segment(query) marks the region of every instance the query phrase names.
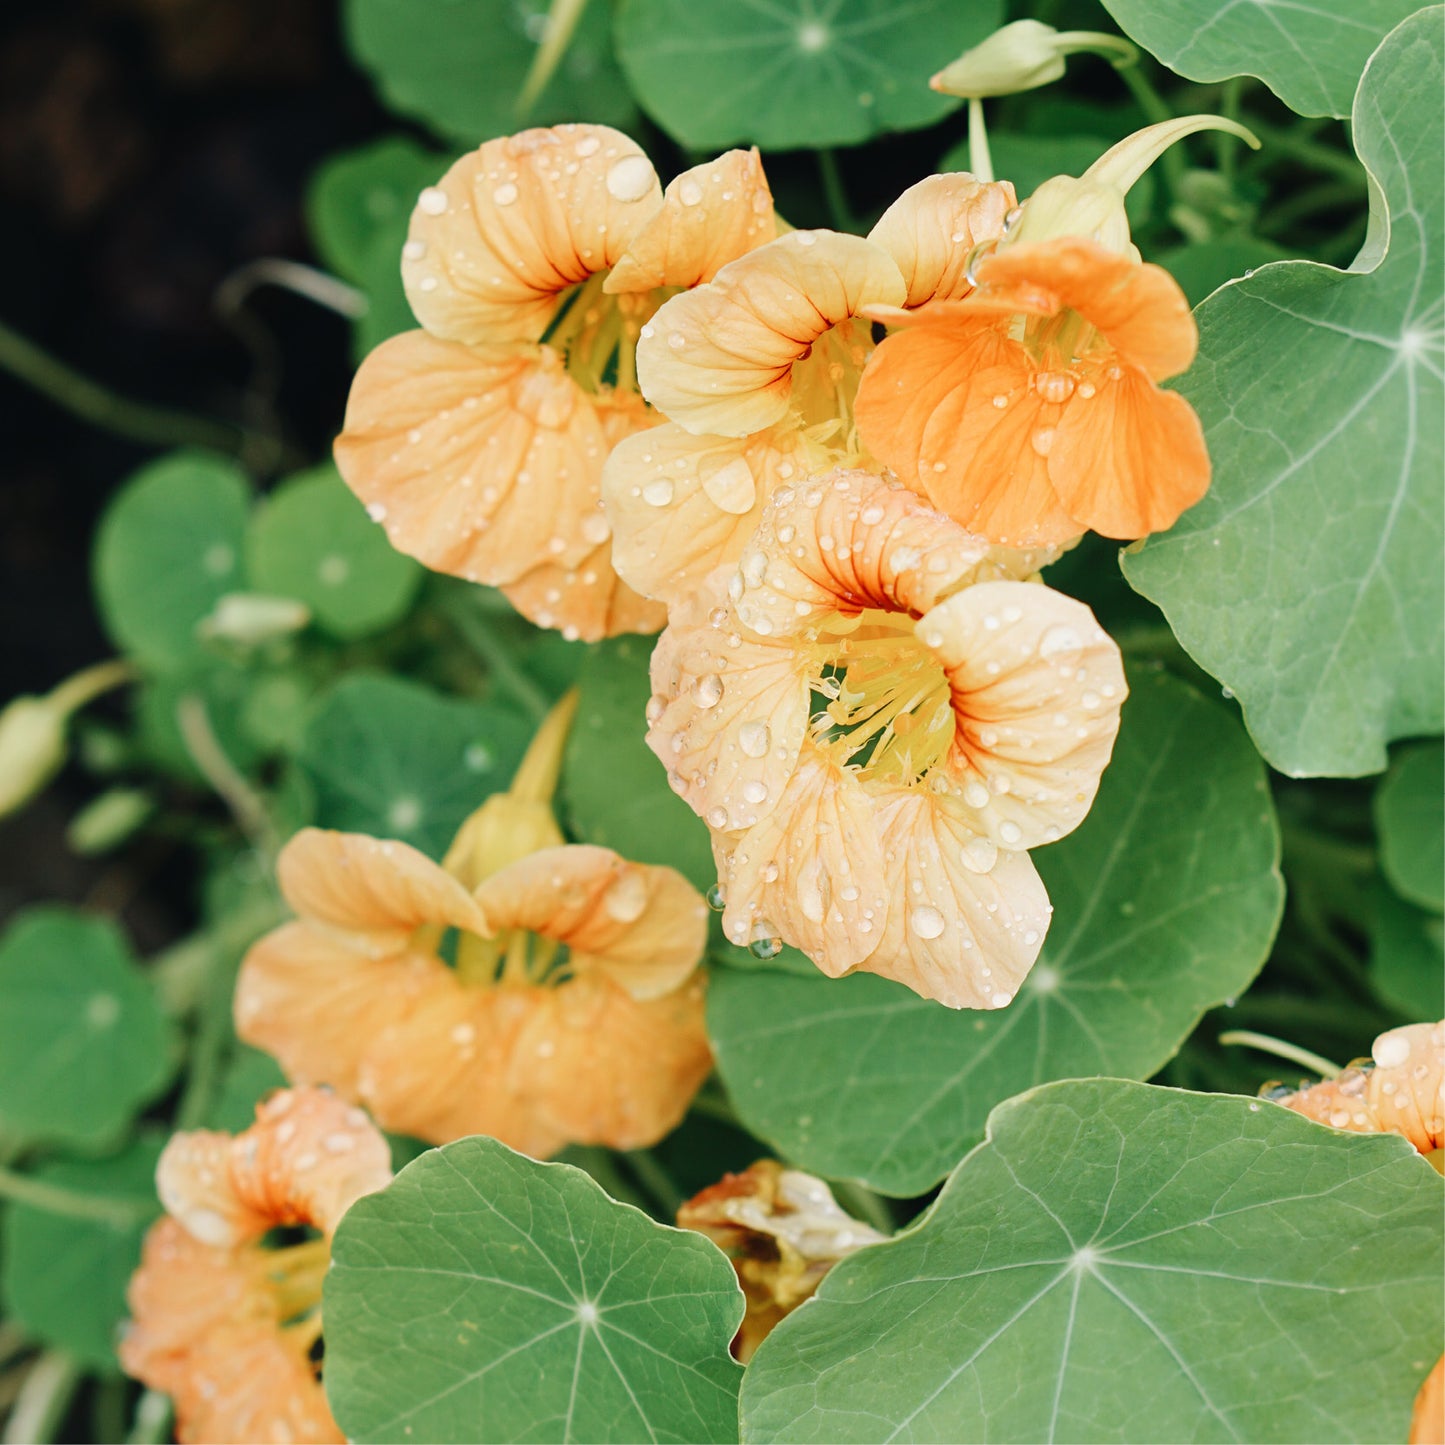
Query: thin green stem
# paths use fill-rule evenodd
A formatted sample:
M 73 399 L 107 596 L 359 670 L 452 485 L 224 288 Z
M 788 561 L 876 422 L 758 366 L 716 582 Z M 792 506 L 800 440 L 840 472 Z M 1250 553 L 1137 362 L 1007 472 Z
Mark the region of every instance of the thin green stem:
M 173 1414 L 173 1406 L 169 1397 L 155 1390 L 146 1390 L 137 1401 L 130 1431 L 127 1437 L 127 1445 L 160 1445 L 170 1439 Z
M 1226 131 L 1220 131 L 1215 134 L 1216 163 L 1222 179 L 1233 190 L 1236 178 L 1239 138 Z M 1245 81 L 1243 77 L 1234 77 L 1224 83 L 1221 95 L 1220 114 L 1225 118 L 1236 123 L 1240 122 L 1240 105 Z
M 1340 1072 L 1340 1066 L 1311 1051 L 1271 1036 L 1247 1030 L 1233 1030 L 1220 1034 L 1218 1042 L 1225 1046 L 1244 1046 L 1295 1063 L 1326 1079 L 1336 1077 Z
M 197 694 L 188 694 L 180 699 L 176 708 L 177 725 L 183 742 L 193 762 L 217 794 L 225 801 L 237 824 L 255 849 L 270 863 L 279 851 L 279 840 L 263 799 L 224 751 L 212 726 L 204 699 Z
M 0 1166 L 0 1196 L 15 1203 L 35 1208 L 54 1215 L 110 1225 L 119 1228 L 130 1228 L 142 1222 L 155 1212 L 155 1206 L 150 1201 L 121 1199 L 115 1197 L 84 1194 Z
M 669 1220 L 675 1219 L 678 1210 L 685 1201 L 685 1196 L 667 1171 L 649 1150 L 634 1150 L 623 1153 L 623 1157 L 640 1182 L 656 1202 L 663 1217 Z
M 548 84 L 573 36 L 589 0 L 552 0 L 546 19 L 542 38 L 516 101 L 515 112 L 519 119 L 525 118 Z
M 523 669 L 505 640 L 467 605 L 467 598 L 455 593 L 441 595 L 440 608 L 444 615 L 485 663 L 495 682 L 539 721 L 545 718 L 551 705 L 544 691 Z
M 82 1378 L 81 1366 L 69 1355 L 59 1351 L 49 1351 L 39 1357 L 29 1372 L 7 1421 L 3 1437 L 4 1445 L 43 1445 L 52 1440 L 62 1422 Z
M 65 410 L 96 427 L 141 443 L 160 446 L 196 446 L 232 453 L 241 451 L 246 437 L 243 428 L 207 418 L 118 396 L 56 359 L 6 325 L 0 323 L 0 366 Z
M 858 227 L 849 202 L 835 151 L 826 147 L 817 151 L 819 169 L 830 219 L 834 229 L 844 232 L 854 232 Z
M 969 100 L 969 116 L 968 139 L 970 170 L 979 181 L 990 182 L 994 180 L 994 174 L 986 127 L 982 99 L 975 97 Z

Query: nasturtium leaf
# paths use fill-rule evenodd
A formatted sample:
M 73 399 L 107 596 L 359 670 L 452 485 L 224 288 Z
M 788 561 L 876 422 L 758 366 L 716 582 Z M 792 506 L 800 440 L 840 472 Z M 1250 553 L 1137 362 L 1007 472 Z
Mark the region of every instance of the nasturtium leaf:
M 255 1107 L 270 1091 L 287 1086 L 287 1078 L 271 1055 L 243 1044 L 238 1044 L 229 1060 L 207 1114 L 205 1127 L 239 1134 L 255 1121 Z
M 1197 306 L 1226 282 L 1251 275 L 1253 271 L 1272 262 L 1289 259 L 1289 253 L 1272 242 L 1246 233 L 1238 233 L 1187 244 L 1147 257 L 1168 270 L 1174 277 L 1192 305 Z
M 1421 909 L 1399 898 L 1382 883 L 1377 886 L 1370 936 L 1370 980 L 1377 994 L 1412 1020 L 1425 1023 L 1445 1017 L 1445 922 L 1438 913 Z
M 153 1130 L 132 1142 L 120 1154 L 99 1160 L 53 1159 L 28 1172 L 33 1181 L 66 1194 L 90 1211 L 91 1218 L 56 1212 L 31 1204 L 13 1204 L 6 1218 L 0 1279 L 8 1315 L 30 1335 L 49 1347 L 65 1350 L 87 1368 L 112 1374 L 119 1372 L 113 1349 L 117 1328 L 126 1315 L 125 1287 L 139 1260 L 145 1228 L 160 1211 L 153 1176 L 165 1135 Z
M 772 150 L 858 144 L 882 133 L 928 126 L 962 103 L 929 90 L 928 77 L 956 55 L 985 38 L 1002 19 L 998 0 L 837 0 L 823 7 L 806 0 L 700 5 L 691 0 L 622 0 L 616 23 L 618 56 L 640 103 L 663 128 L 686 147 L 709 150 L 750 143 Z
M 395 677 L 359 674 L 346 677 L 323 694 L 305 729 L 297 761 L 315 790 L 317 825 L 407 842 L 439 858 L 466 817 L 493 793 L 507 786 L 531 736 L 529 722 L 496 704 L 444 697 L 426 686 Z
M 1172 528 L 1123 560 L 1128 581 L 1163 608 L 1184 648 L 1240 698 L 1251 734 L 1270 763 L 1290 775 L 1355 775 L 1383 769 L 1390 739 L 1439 731 L 1445 718 L 1441 617 L 1445 610 L 1441 473 L 1445 463 L 1445 396 L 1441 384 L 1445 191 L 1439 162 L 1445 129 L 1438 100 L 1442 82 L 1441 11 L 1436 7 L 1404 23 L 1379 47 L 1361 81 L 1355 109 L 1355 144 L 1373 179 L 1370 237 L 1352 273 L 1305 261 L 1271 265 L 1217 292 L 1199 310 L 1200 356 L 1179 387 L 1201 415 L 1214 467 L 1213 489 Z
M 613 849 L 632 861 L 674 866 L 705 892 L 716 883 L 717 876 L 706 827 L 668 786 L 665 769 L 644 742 L 646 705 L 651 694 L 648 670 L 653 638 L 623 637 L 592 648 L 578 678 L 581 695 L 564 764 L 562 786 L 568 819 L 579 840 Z
M 454 1442 L 633 1441 L 718 1442 L 736 1440 L 739 1370 L 727 1352 L 744 1303 L 730 1264 L 702 1236 L 671 1229 L 608 1197 L 590 1177 L 570 1165 L 537 1163 L 479 1135 L 428 1152 L 406 1167 L 385 1190 L 357 1201 L 337 1229 L 325 1291 L 326 1387 L 337 1421 L 351 1440 Z
M 1372 52 L 1390 30 L 1417 10 L 1414 0 L 1370 0 L 1366 5 L 1344 0 L 1241 0 L 1222 5 L 1216 0 L 1102 0 L 1123 31 L 1177 73 L 1195 81 L 1219 81 L 1242 75 L 1258 76 L 1291 109 L 1308 116 L 1348 116 L 1358 80 Z
M 156 1095 L 170 1077 L 174 1061 L 172 1030 L 120 932 L 107 920 L 44 905 L 19 914 L 0 940 L 0 1131 L 24 1141 L 97 1148 L 115 1142 L 143 1104 Z
M 423 569 L 411 558 L 395 550 L 332 465 L 325 465 L 294 476 L 265 499 L 254 513 L 245 543 L 250 582 L 260 590 L 303 601 L 324 630 L 343 640 L 354 640 L 395 623 L 407 613 L 422 581 Z
M 429 0 L 348 0 L 345 10 L 348 43 L 356 58 L 368 69 L 388 105 L 401 114 L 422 121 L 438 134 L 466 146 L 526 127 L 566 121 L 587 121 L 627 128 L 637 115 L 612 55 L 609 4 L 583 5 L 582 15 L 550 81 L 532 106 L 520 106 L 521 91 L 550 21 L 548 0 Z
M 1411 744 L 1400 751 L 1375 797 L 1375 813 L 1380 842 L 1382 871 L 1396 891 L 1417 906 L 1439 912 L 1445 909 L 1445 750 L 1439 740 Z
M 199 452 L 180 452 L 167 455 L 141 469 L 122 487 L 108 507 L 98 530 L 93 558 L 94 587 L 103 622 L 116 644 L 150 667 L 175 668 L 192 657 L 201 646 L 194 629 L 224 594 L 242 590 L 242 544 L 251 492 L 243 472 L 230 460 Z
M 963 1160 L 920 1225 L 835 1267 L 813 1302 L 780 1324 L 751 1362 L 741 1395 L 744 1441 L 1385 1441 L 1405 1438 L 1414 1393 L 1441 1347 L 1441 1179 L 1401 1138 L 1337 1133 L 1270 1103 L 1103 1079 L 1053 1084 L 1008 1101 L 991 1114 L 987 1140 Z
M 804 1168 L 826 1176 L 856 1178 L 887 1194 L 917 1194 L 938 1180 L 981 1135 L 989 1109 L 1013 1094 L 1046 1080 L 1099 1074 L 1147 1078 L 1170 1058 L 1207 1009 L 1246 989 L 1268 953 L 1282 906 L 1278 831 L 1259 758 L 1226 710 L 1164 673 L 1133 674 L 1118 741 L 1092 812 L 1073 835 L 1033 854 L 1056 911 L 1041 956 L 1012 1005 L 993 1012 L 954 1012 L 879 977 L 807 978 L 755 970 L 718 970 L 709 995 L 709 1027 L 724 1082 L 743 1123 Z

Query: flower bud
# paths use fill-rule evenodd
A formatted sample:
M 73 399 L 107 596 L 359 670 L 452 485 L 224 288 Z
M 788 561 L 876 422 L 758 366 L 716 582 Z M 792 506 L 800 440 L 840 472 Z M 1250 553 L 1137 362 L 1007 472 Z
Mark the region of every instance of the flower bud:
M 235 592 L 223 595 L 210 614 L 195 624 L 198 635 L 207 640 L 229 643 L 245 648 L 255 647 L 299 631 L 310 622 L 310 611 L 303 603 L 291 598 L 254 593 Z
M 971 99 L 1001 96 L 1038 88 L 1064 76 L 1068 54 L 1087 52 L 1104 54 L 1116 65 L 1132 64 L 1138 58 L 1137 48 L 1121 37 L 1098 32 L 1061 32 L 1042 22 L 1026 19 L 1007 24 L 932 77 L 930 84 L 935 91 Z
M 72 852 L 82 856 L 96 856 L 110 851 L 130 837 L 155 811 L 155 799 L 143 789 L 119 787 L 110 789 L 85 805 L 71 820 L 66 831 L 66 841 Z

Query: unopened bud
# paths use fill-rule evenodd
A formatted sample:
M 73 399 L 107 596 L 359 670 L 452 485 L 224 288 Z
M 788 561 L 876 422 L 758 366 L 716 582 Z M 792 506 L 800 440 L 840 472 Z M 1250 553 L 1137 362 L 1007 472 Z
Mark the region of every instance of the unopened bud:
M 108 852 L 125 841 L 152 815 L 156 800 L 142 789 L 120 787 L 111 789 L 92 800 L 71 819 L 66 831 L 66 841 L 72 852 L 82 856 L 94 856 Z
M 229 643 L 246 648 L 255 647 L 299 631 L 309 623 L 311 614 L 305 604 L 291 598 L 255 593 L 236 593 L 223 594 L 210 614 L 195 624 L 198 635 L 207 640 Z
M 932 77 L 930 84 L 935 91 L 971 99 L 1002 96 L 1038 88 L 1064 76 L 1067 55 L 1081 52 L 1102 53 L 1116 65 L 1132 64 L 1137 58 L 1137 49 L 1124 38 L 1099 32 L 1061 32 L 1042 22 L 1026 19 L 1007 24 Z

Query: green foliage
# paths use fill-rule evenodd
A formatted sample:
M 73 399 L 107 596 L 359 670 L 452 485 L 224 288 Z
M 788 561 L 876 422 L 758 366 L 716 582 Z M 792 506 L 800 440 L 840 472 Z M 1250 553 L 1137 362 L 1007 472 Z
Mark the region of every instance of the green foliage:
M 1405 1437 L 1413 1395 L 1438 1350 L 1441 1327 L 1440 1178 L 1403 1140 L 1336 1133 L 1265 1102 L 1187 1094 L 1109 1079 L 1048 1085 L 1003 1105 L 991 1115 L 987 1141 L 963 1160 L 920 1225 L 894 1241 L 865 1251 L 833 1270 L 814 1302 L 785 1321 L 764 1344 L 746 1374 L 742 1399 L 744 1441 L 1004 1440 L 1378 1441 Z
M 1271 266 L 1215 294 L 1200 310 L 1200 358 L 1179 387 L 1201 415 L 1214 466 L 1213 489 L 1175 527 L 1124 559 L 1128 580 L 1163 609 L 1185 649 L 1240 697 L 1251 734 L 1268 761 L 1289 775 L 1355 775 L 1382 769 L 1391 739 L 1440 730 L 1445 717 L 1441 616 L 1445 609 L 1441 474 L 1445 461 L 1445 401 L 1438 362 L 1440 314 L 1445 301 L 1439 258 L 1445 251 L 1445 189 L 1438 162 L 1445 134 L 1437 98 L 1442 85 L 1439 10 L 1409 20 L 1390 35 L 1364 73 L 1355 107 L 1355 144 L 1373 179 L 1370 238 L 1352 273 L 1304 261 Z
M 581 120 L 628 128 L 636 115 L 611 53 L 609 5 L 588 4 L 549 84 L 531 107 L 520 104 L 521 92 L 545 31 L 549 6 L 540 0 L 500 3 L 496 0 L 447 0 L 443 3 L 418 4 L 413 0 L 348 0 L 345 13 L 351 49 L 373 77 L 386 102 L 401 114 L 420 120 L 440 135 L 466 147 L 525 126 Z
M 125 1288 L 139 1259 L 144 1231 L 160 1208 L 155 1196 L 154 1171 L 165 1136 L 148 1130 L 115 1156 L 97 1160 L 58 1158 L 38 1166 L 29 1176 L 90 1208 L 93 1217 L 79 1217 L 28 1204 L 14 1204 L 6 1218 L 0 1280 L 8 1313 L 30 1333 L 49 1347 L 64 1349 L 87 1367 L 105 1373 L 117 1372 L 114 1345 L 117 1328 L 126 1315 Z
M 715 884 L 717 875 L 705 826 L 667 786 L 665 770 L 644 742 L 646 705 L 651 692 L 647 673 L 653 640 L 626 636 L 592 648 L 578 678 L 581 696 L 565 760 L 561 785 L 570 827 L 580 840 L 610 848 L 635 861 L 669 865 L 680 870 L 704 893 Z
M 252 517 L 246 540 L 249 575 L 258 589 L 303 601 L 322 628 L 343 641 L 362 637 L 396 623 L 408 612 L 423 576 L 421 566 L 393 548 L 331 464 L 292 477 L 265 500 Z
M 1418 908 L 1402 900 L 1382 885 L 1376 892 L 1374 917 L 1371 930 L 1370 977 L 1376 992 L 1413 1021 L 1432 1022 L 1445 1015 L 1445 931 L 1440 914 Z
M 405 841 L 439 858 L 466 817 L 494 792 L 506 788 L 532 734 L 529 722 L 494 704 L 447 698 L 420 684 L 397 677 L 356 673 L 342 679 L 320 698 L 301 739 L 296 760 L 315 791 L 317 825 Z
M 724 972 L 713 981 L 709 1017 L 721 1073 L 743 1122 L 807 1168 L 897 1195 L 917 1193 L 937 1181 L 981 1134 L 988 1111 L 1011 1095 L 1047 1080 L 1097 1074 L 1148 1077 L 1170 1058 L 1205 1010 L 1246 988 L 1262 964 L 1279 919 L 1283 891 L 1278 871 L 1278 833 L 1259 760 L 1226 712 L 1165 674 L 1133 676 L 1116 752 L 1092 811 L 1076 833 L 1034 855 L 1055 907 L 1055 922 L 1039 961 L 1010 1008 L 993 1013 L 953 1012 L 878 977 L 807 979 L 762 971 Z
M 174 1063 L 172 1030 L 122 936 L 110 922 L 54 907 L 37 907 L 18 915 L 0 941 L 0 1129 L 20 1140 L 95 1149 L 114 1144 L 143 1104 L 155 1096 L 170 1077 Z
M 727 1353 L 743 1302 L 731 1267 L 701 1236 L 668 1229 L 608 1197 L 586 1174 L 566 1164 L 538 1164 L 480 1136 L 429 1152 L 407 1167 L 386 1190 L 357 1202 L 337 1229 L 325 1295 L 327 1392 L 340 1425 L 354 1440 L 501 1441 L 724 1441 L 736 1439 L 736 1395 L 741 1374 Z
M 241 590 L 242 544 L 251 492 L 244 473 L 231 461 L 199 452 L 175 452 L 139 470 L 111 501 L 96 539 L 93 580 L 103 622 L 115 643 L 146 665 L 172 669 L 192 659 L 199 646 L 195 628 L 224 594 Z
M 956 54 L 984 39 L 1002 19 L 998 0 L 973 0 L 965 6 L 949 0 L 842 0 L 821 9 L 808 0 L 699 6 L 687 0 L 622 0 L 617 19 L 617 52 L 640 104 L 675 140 L 697 151 L 751 143 L 769 149 L 858 144 L 882 133 L 929 126 L 960 104 L 927 89 L 928 77 Z
M 1445 909 L 1445 753 L 1439 740 L 1407 746 L 1399 752 L 1376 796 L 1375 809 L 1381 845 L 1381 865 L 1387 879 L 1402 897 L 1425 909 L 1439 913 Z

